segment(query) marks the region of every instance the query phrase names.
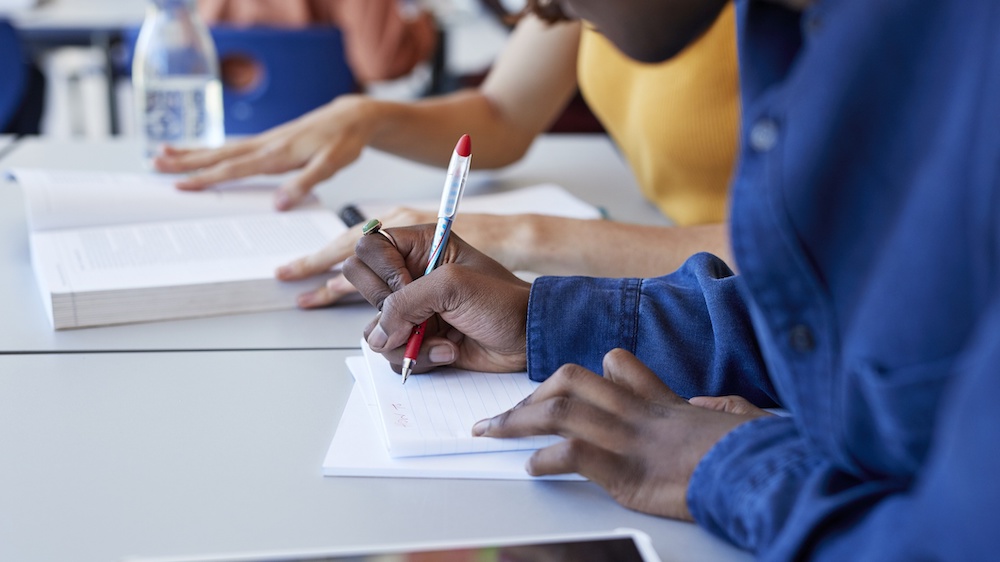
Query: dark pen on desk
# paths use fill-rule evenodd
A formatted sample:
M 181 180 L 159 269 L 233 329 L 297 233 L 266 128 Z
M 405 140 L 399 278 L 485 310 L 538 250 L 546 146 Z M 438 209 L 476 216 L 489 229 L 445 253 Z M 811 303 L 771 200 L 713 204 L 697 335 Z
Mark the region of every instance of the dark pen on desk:
M 471 139 L 466 133 L 459 140 L 453 152 L 448 168 L 438 214 L 438 219 L 431 246 L 430 254 L 424 275 L 428 275 L 439 265 L 448 241 L 454 219 L 467 179 L 471 161 Z M 402 383 L 405 383 L 416 362 L 426 329 L 427 320 L 415 326 L 407 342 L 402 365 Z
M 358 224 L 364 223 L 367 220 L 364 214 L 353 204 L 348 204 L 341 208 L 338 214 L 340 218 L 348 228 L 352 227 Z

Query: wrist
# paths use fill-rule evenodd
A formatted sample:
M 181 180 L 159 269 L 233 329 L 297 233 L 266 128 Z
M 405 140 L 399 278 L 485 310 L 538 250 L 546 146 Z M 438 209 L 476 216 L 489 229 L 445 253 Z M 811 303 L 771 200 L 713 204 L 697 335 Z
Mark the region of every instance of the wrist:
M 544 273 L 544 268 L 538 257 L 538 246 L 547 243 L 542 231 L 544 227 L 544 220 L 540 215 L 526 214 L 512 217 L 511 226 L 506 232 L 506 236 L 499 238 L 498 253 L 498 260 L 512 271 L 521 271 L 539 273 Z
M 397 137 L 402 123 L 406 115 L 408 105 L 395 102 L 375 99 L 368 96 L 358 96 L 364 98 L 352 109 L 359 114 L 359 119 L 367 124 L 369 132 L 369 146 L 393 152 L 394 142 L 398 143 Z
M 384 127 L 384 116 L 385 110 L 382 106 L 384 102 L 372 98 L 363 94 L 346 94 L 337 97 L 328 106 L 329 110 L 327 113 L 329 120 L 343 130 L 349 131 L 352 136 L 363 139 L 366 145 L 371 143 Z

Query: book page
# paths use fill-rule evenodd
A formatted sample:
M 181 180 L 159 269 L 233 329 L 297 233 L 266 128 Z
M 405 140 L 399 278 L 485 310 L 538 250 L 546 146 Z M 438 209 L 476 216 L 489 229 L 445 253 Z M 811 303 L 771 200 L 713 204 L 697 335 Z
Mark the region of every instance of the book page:
M 373 352 L 363 340 L 363 348 L 376 401 L 385 431 L 390 457 L 401 457 L 536 449 L 558 442 L 561 438 L 554 436 L 540 436 L 512 439 L 500 439 L 472 436 L 471 429 L 475 422 L 497 415 L 511 408 L 533 392 L 540 384 L 530 380 L 526 373 L 482 373 L 451 368 L 441 368 L 429 373 L 411 376 L 405 385 L 401 384 L 401 378 L 381 355 Z
M 181 176 L 147 173 L 122 173 L 79 171 L 55 171 L 32 169 L 16 169 L 11 172 L 25 193 L 29 228 L 36 231 L 186 219 L 269 213 L 274 213 L 273 194 L 280 182 L 273 178 L 253 178 L 223 183 L 199 192 L 180 191 L 173 185 Z M 317 209 L 320 205 L 318 200 L 312 195 L 299 209 Z
M 208 219 L 36 232 L 30 235 L 33 262 L 50 293 L 73 293 L 202 284 L 274 278 L 275 268 L 297 258 L 316 252 L 347 228 L 330 211 L 314 210 Z

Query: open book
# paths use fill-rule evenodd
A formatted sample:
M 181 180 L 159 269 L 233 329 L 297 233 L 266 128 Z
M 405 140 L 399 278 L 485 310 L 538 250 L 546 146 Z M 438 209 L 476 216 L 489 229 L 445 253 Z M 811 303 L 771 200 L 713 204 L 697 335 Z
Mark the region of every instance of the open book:
M 274 269 L 297 258 L 315 253 L 347 228 L 342 221 L 312 198 L 292 211 L 280 213 L 273 210 L 273 193 L 278 180 L 257 178 L 221 184 L 203 192 L 183 192 L 174 188 L 175 177 L 155 174 L 49 171 L 17 168 L 11 172 L 25 192 L 33 269 L 53 328 L 60 329 L 294 308 L 297 295 L 321 284 L 322 277 L 288 283 L 274 279 Z M 503 193 L 466 197 L 461 211 L 503 214 L 534 212 L 576 218 L 600 218 L 599 211 L 556 185 L 546 184 Z M 437 209 L 437 200 L 402 202 L 418 208 Z M 392 205 L 363 204 L 365 213 L 377 213 Z
M 296 210 L 280 214 L 273 209 L 274 180 L 249 180 L 221 185 L 203 192 L 181 192 L 172 185 L 176 178 L 152 174 L 138 174 L 17 170 L 11 171 L 24 191 L 27 207 L 32 263 L 53 328 L 60 329 L 259 311 L 295 307 L 296 295 L 318 285 L 316 279 L 295 283 L 283 283 L 274 278 L 275 268 L 299 257 L 315 252 L 347 228 L 332 212 L 321 208 L 316 200 Z
M 432 373 L 413 376 L 403 385 L 384 358 L 371 352 L 363 342 L 365 356 L 347 358 L 347 365 L 356 381 L 323 464 L 324 475 L 390 477 L 422 477 L 497 479 L 530 479 L 523 466 L 536 449 L 558 442 L 558 437 L 544 436 L 521 439 L 496 439 L 471 436 L 471 427 L 477 421 L 505 411 L 531 393 L 539 384 L 529 380 L 526 373 L 478 373 L 453 369 L 439 369 Z M 583 480 L 578 474 L 548 476 L 544 479 Z

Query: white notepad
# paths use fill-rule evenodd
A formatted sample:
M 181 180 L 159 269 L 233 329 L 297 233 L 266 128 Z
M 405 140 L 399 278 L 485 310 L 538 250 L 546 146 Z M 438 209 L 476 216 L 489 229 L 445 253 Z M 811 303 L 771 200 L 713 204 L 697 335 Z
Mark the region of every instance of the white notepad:
M 556 443 L 560 439 L 554 436 L 540 436 L 511 439 L 473 437 L 470 430 L 476 422 L 499 414 L 513 407 L 533 392 L 540 384 L 530 380 L 526 372 L 512 373 L 480 373 L 450 368 L 440 368 L 431 373 L 411 376 L 405 385 L 401 384 L 401 378 L 381 355 L 371 351 L 366 342 L 362 343 L 376 405 L 384 430 L 389 454 L 393 457 L 420 456 L 536 449 Z
M 356 381 L 323 463 L 323 475 L 335 476 L 410 477 L 427 478 L 516 479 L 539 479 L 528 474 L 523 467 L 534 450 L 525 450 L 393 458 L 388 453 L 385 436 L 373 393 L 374 387 L 365 384 L 370 381 L 367 362 L 363 357 L 347 358 L 347 364 Z M 577 473 L 542 477 L 549 480 L 586 480 Z M 414 380 L 409 378 L 406 387 Z

